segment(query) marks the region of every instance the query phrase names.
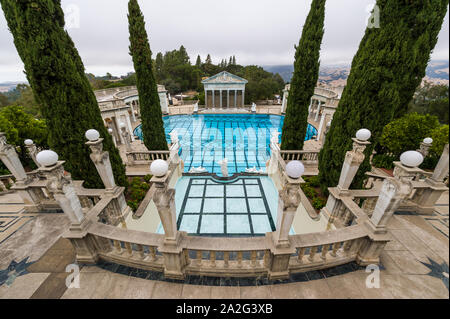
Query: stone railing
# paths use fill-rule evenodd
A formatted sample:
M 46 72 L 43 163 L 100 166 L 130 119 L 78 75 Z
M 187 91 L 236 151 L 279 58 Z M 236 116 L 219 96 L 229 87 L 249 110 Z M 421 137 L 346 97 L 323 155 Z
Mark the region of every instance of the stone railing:
M 119 99 L 123 99 L 132 96 L 137 96 L 138 94 L 138 90 L 135 88 L 137 87 L 127 87 L 125 88 L 119 92 L 115 94 L 114 93 L 114 98 Z
M 282 159 L 286 162 L 292 161 L 295 160 L 301 161 L 306 165 L 318 165 L 318 159 L 319 151 L 296 150 L 281 150 L 280 153 Z
M 188 114 L 192 114 L 194 111 L 194 106 L 193 104 L 191 105 L 173 106 L 169 106 L 168 109 L 169 115 L 177 115 Z
M 275 266 L 274 257 L 280 255 L 273 245 L 272 237 L 274 233 L 269 233 L 264 237 L 227 238 L 188 236 L 185 232 L 180 232 L 180 238 L 177 245 L 181 262 L 183 266 L 179 279 L 187 275 L 241 277 L 262 276 L 271 275 Z M 84 263 L 94 263 L 102 260 L 128 266 L 147 270 L 164 271 L 170 267 L 172 253 L 166 256 L 164 240 L 164 235 L 115 227 L 98 221 L 111 202 L 111 198 L 102 198 L 89 212 L 86 216 L 91 222 L 86 229 L 84 238 L 75 238 L 65 235 L 73 241 L 79 242 L 75 246 L 83 250 L 83 255 L 77 254 L 77 261 Z M 335 266 L 353 261 L 357 261 L 364 244 L 370 243 L 368 237 L 369 231 L 365 226 L 357 224 L 349 227 L 323 232 L 288 236 L 293 248 L 282 252 L 288 261 L 285 271 L 291 273 L 322 269 Z
M 126 153 L 128 165 L 135 165 L 148 164 L 153 161 L 159 159 L 164 160 L 168 160 L 170 156 L 170 151 L 131 151 L 133 152 L 128 152 Z
M 333 91 L 329 89 L 318 87 L 317 86 L 314 90 L 314 95 L 319 95 L 328 98 L 337 98 L 338 96 L 338 94 Z

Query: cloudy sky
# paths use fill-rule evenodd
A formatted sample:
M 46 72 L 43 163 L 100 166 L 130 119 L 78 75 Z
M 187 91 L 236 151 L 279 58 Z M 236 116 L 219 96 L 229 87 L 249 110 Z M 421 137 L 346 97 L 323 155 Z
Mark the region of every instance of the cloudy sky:
M 292 64 L 294 55 L 294 44 L 298 43 L 303 25 L 310 6 L 311 0 L 229 0 L 225 1 L 213 0 L 139 0 L 144 15 L 153 53 L 170 51 L 184 44 L 191 57 L 191 62 L 195 63 L 196 55 L 200 54 L 203 61 L 209 52 L 215 64 L 223 58 L 235 55 L 239 64 L 277 65 Z M 131 58 L 128 54 L 128 43 L 127 0 L 62 0 L 69 31 L 83 59 L 87 72 L 103 75 L 109 72 L 115 75 L 125 74 L 133 70 Z M 325 29 L 321 54 L 322 64 L 335 64 L 350 63 L 357 49 L 364 32 L 370 6 L 375 0 L 328 0 L 326 8 Z M 0 82 L 25 80 L 23 66 L 14 46 L 12 37 L 8 30 L 3 14 L 0 13 Z M 432 59 L 449 60 L 449 16 L 448 11 Z

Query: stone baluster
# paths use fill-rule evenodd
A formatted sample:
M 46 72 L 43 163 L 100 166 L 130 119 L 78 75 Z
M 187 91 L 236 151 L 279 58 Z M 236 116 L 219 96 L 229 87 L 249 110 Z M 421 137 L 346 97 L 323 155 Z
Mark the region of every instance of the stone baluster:
M 121 126 L 121 134 L 123 138 L 123 140 L 126 146 L 126 150 L 127 152 L 131 152 L 132 150 L 130 138 L 130 134 L 127 129 L 126 126 L 126 124 L 122 125 Z

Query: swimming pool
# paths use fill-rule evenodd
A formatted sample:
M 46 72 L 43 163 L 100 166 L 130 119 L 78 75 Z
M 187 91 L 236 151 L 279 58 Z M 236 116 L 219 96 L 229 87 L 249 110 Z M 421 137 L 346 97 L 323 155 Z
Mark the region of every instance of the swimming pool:
M 188 172 L 194 168 L 204 167 L 209 173 L 221 174 L 221 167 L 219 162 L 225 158 L 228 160 L 228 173 L 231 175 L 238 172 L 243 172 L 247 169 L 252 168 L 265 172 L 266 168 L 266 163 L 270 157 L 270 139 L 272 131 L 277 131 L 281 133 L 283 124 L 284 116 L 260 114 L 205 114 L 203 115 L 175 115 L 163 117 L 165 131 L 167 142 L 171 143 L 170 133 L 176 130 L 180 142 L 181 150 L 180 156 L 184 162 L 184 171 Z M 311 139 L 318 131 L 309 123 L 305 140 Z M 142 134 L 141 125 L 135 129 L 134 134 L 142 141 Z

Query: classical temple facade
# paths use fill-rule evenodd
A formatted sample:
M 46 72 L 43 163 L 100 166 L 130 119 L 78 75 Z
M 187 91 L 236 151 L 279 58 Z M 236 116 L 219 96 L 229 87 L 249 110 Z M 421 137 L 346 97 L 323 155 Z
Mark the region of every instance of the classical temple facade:
M 238 76 L 232 74 L 226 71 L 224 71 L 201 81 L 204 86 L 205 94 L 205 108 L 230 108 L 243 107 L 245 103 L 245 86 L 248 82 L 248 81 Z

